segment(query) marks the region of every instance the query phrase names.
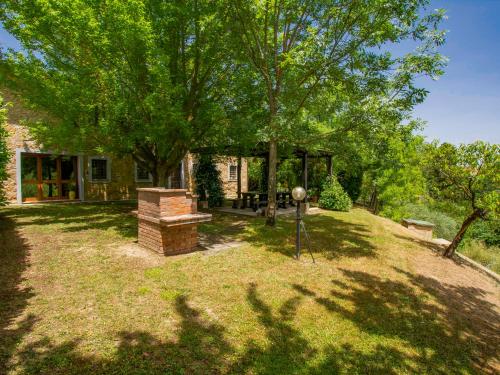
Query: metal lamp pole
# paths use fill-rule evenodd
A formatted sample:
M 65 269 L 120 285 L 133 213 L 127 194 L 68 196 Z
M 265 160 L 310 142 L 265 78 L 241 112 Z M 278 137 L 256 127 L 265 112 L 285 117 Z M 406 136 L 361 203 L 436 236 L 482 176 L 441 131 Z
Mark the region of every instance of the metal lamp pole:
M 306 190 L 302 187 L 298 186 L 292 190 L 292 195 L 293 199 L 297 202 L 296 217 L 296 259 L 298 260 L 300 257 L 300 248 L 301 246 L 300 237 L 301 225 L 303 228 L 301 209 L 301 201 L 305 198 L 306 194 Z M 307 237 L 307 232 L 305 232 L 305 233 Z
M 301 245 L 300 238 L 301 223 L 302 219 L 301 212 L 301 207 L 300 209 L 301 201 L 299 200 L 297 201 L 296 210 L 296 258 L 299 259 L 300 257 L 300 249 Z

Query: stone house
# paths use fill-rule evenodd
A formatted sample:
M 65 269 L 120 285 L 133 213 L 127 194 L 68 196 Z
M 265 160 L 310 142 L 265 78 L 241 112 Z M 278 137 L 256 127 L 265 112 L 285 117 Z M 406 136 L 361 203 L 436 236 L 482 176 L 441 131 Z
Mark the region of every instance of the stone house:
M 7 167 L 8 178 L 4 183 L 4 189 L 8 201 L 12 203 L 25 203 L 41 201 L 62 201 L 69 200 L 92 201 L 137 199 L 137 187 L 153 187 L 150 174 L 138 166 L 131 157 L 117 158 L 106 155 L 88 155 L 68 153 L 56 153 L 46 150 L 32 139 L 27 128 L 21 125 L 22 119 L 33 118 L 34 114 L 24 108 L 7 92 L 2 92 L 3 100 L 13 104 L 9 109 L 6 127 L 8 134 L 7 144 L 13 155 Z M 193 165 L 196 161 L 196 156 L 188 153 L 179 165 L 178 169 L 168 177 L 168 188 L 185 188 L 191 191 L 194 187 Z M 226 197 L 233 198 L 237 193 L 237 159 L 229 157 L 217 158 L 217 166 L 220 171 Z M 243 158 L 242 163 L 241 181 L 242 191 L 247 191 L 248 182 L 247 171 L 247 161 Z

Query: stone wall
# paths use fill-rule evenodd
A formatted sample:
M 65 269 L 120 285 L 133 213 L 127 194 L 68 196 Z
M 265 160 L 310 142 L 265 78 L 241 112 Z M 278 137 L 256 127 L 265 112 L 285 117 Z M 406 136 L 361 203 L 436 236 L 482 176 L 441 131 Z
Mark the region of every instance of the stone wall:
M 220 176 L 223 183 L 223 187 L 226 198 L 235 198 L 237 195 L 237 180 L 230 180 L 229 175 L 229 165 L 237 165 L 237 158 L 233 157 L 216 157 L 216 167 L 220 172 Z M 196 162 L 196 155 L 188 154 L 185 165 L 187 169 L 185 174 L 189 178 L 186 178 L 186 188 L 187 188 L 193 191 L 195 184 L 193 166 Z M 247 159 L 243 158 L 242 160 L 241 179 L 241 191 L 244 192 L 248 191 L 248 166 Z
M 89 156 L 83 156 L 83 170 L 84 186 L 85 200 L 94 200 L 101 201 L 112 200 L 137 199 L 137 187 L 152 187 L 152 182 L 135 182 L 135 164 L 131 157 L 117 158 L 109 158 L 111 166 L 111 178 L 109 182 L 91 182 L 89 176 Z
M 231 180 L 229 174 L 229 166 L 233 165 L 237 166 L 237 158 L 232 157 L 228 157 L 217 160 L 217 167 L 221 173 L 221 178 L 223 182 L 223 186 L 225 194 L 227 198 L 233 198 L 237 197 L 237 179 Z M 248 191 L 248 170 L 247 159 L 243 158 L 242 157 L 241 179 L 241 191 L 244 192 Z
M 12 203 L 16 202 L 17 198 L 16 162 L 16 149 L 20 148 L 24 149 L 28 149 L 32 151 L 38 151 L 40 148 L 30 135 L 28 130 L 24 127 L 20 125 L 21 121 L 26 118 L 35 119 L 38 117 L 33 112 L 28 110 L 17 104 L 18 100 L 8 92 L 1 91 L 1 95 L 5 103 L 9 103 L 13 104 L 8 107 L 6 128 L 8 135 L 7 142 L 7 146 L 11 152 L 11 157 L 7 167 L 8 178 L 3 184 L 3 188 L 6 194 L 7 201 Z

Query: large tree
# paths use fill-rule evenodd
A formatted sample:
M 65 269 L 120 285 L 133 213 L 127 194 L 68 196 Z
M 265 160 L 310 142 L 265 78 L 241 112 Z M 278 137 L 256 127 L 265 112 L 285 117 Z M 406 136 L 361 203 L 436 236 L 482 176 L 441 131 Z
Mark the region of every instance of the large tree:
M 427 147 L 428 160 L 426 164 L 427 174 L 432 182 L 431 194 L 451 200 L 456 204 L 462 204 L 468 208 L 468 213 L 453 240 L 444 252 L 445 256 L 452 257 L 470 225 L 479 219 L 484 219 L 488 217 L 498 217 L 500 206 L 500 150 L 499 145 L 478 141 L 474 143 L 457 146 L 445 143 L 439 146 L 432 144 Z
M 337 104 L 339 98 L 349 93 L 378 92 L 392 99 L 419 101 L 425 93 L 413 86 L 412 81 L 416 74 L 440 74 L 443 58 L 436 52 L 435 47 L 443 42 L 444 34 L 436 28 L 445 13 L 438 11 L 424 16 L 421 9 L 429 2 L 425 0 L 373 0 L 369 1 L 323 0 L 260 0 L 244 1 L 236 0 L 231 3 L 231 27 L 235 42 L 238 61 L 252 74 L 254 85 L 263 94 L 261 107 L 266 113 L 261 129 L 263 140 L 269 143 L 269 173 L 268 182 L 269 204 L 267 214 L 267 223 L 273 226 L 275 219 L 276 203 L 275 199 L 277 154 L 279 143 L 285 144 L 297 139 L 307 125 L 303 115 L 318 96 L 328 92 Z M 422 42 L 414 53 L 393 57 L 381 47 L 400 42 L 406 39 Z M 336 109 L 345 112 L 345 108 L 338 104 L 332 107 L 329 116 L 336 116 Z
M 0 51 L 0 79 L 23 98 L 27 104 L 46 113 L 46 120 L 31 124 L 33 134 L 44 144 L 52 148 L 91 152 L 104 152 L 119 155 L 132 155 L 135 161 L 152 173 L 154 186 L 165 186 L 167 174 L 177 166 L 188 150 L 213 136 L 217 127 L 224 123 L 224 112 L 221 105 L 224 84 L 230 71 L 225 48 L 224 7 L 220 1 L 198 0 L 161 1 L 157 0 L 92 1 L 76 0 L 47 1 L 43 0 L 27 1 L 7 0 L 0 4 L 0 20 L 4 26 L 21 44 L 21 50 Z

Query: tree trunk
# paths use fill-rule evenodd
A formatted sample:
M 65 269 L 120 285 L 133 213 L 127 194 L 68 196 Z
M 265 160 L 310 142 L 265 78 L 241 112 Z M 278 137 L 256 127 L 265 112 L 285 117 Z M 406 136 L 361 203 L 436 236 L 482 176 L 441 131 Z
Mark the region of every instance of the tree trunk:
M 476 208 L 464 221 L 460 229 L 449 246 L 446 249 L 443 255 L 450 258 L 453 256 L 458 246 L 462 240 L 467 230 L 471 224 L 483 214 L 483 210 Z
M 157 164 L 155 170 L 151 171 L 153 186 L 156 187 L 167 187 L 168 177 L 167 171 L 165 167 L 165 166 Z
M 269 150 L 268 173 L 268 199 L 267 216 L 266 225 L 273 226 L 275 225 L 276 207 L 276 193 L 277 189 L 276 184 L 277 155 L 277 143 L 274 139 L 269 142 Z

